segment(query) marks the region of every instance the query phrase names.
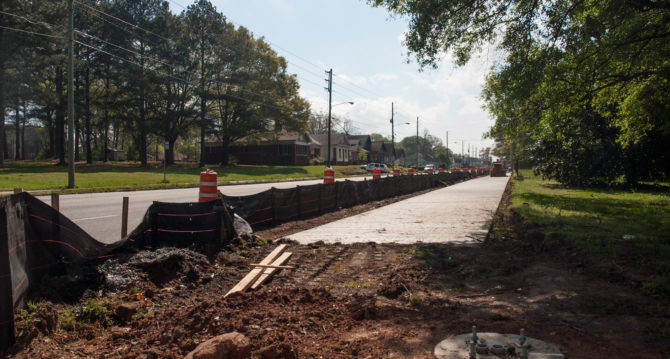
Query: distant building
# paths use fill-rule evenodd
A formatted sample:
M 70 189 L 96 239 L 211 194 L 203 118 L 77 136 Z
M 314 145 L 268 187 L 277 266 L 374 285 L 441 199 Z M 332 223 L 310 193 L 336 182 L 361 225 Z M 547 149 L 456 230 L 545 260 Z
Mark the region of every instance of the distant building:
M 331 134 L 331 139 L 330 143 L 331 151 L 331 162 L 335 165 L 344 165 L 356 163 L 357 158 L 355 156 L 350 144 L 349 140 L 346 135 L 340 134 Z M 313 156 L 319 156 L 326 162 L 328 158 L 328 134 L 315 134 L 309 136 L 313 141 L 310 145 L 310 154 Z
M 393 161 L 393 152 L 391 144 L 386 142 L 381 141 L 371 142 L 370 162 L 387 163 Z
M 258 136 L 249 136 L 237 141 L 228 148 L 228 154 L 234 156 L 240 164 L 286 165 L 305 165 L 309 164 L 310 155 L 309 153 L 310 135 L 294 133 L 281 132 L 279 133 L 270 133 Z M 223 153 L 223 147 L 220 141 L 211 141 L 205 143 L 205 154 L 204 158 L 206 163 L 220 163 Z
M 347 137 L 350 144 L 352 152 L 353 158 L 353 163 L 357 164 L 362 162 L 365 163 L 369 162 L 370 158 L 369 154 L 371 150 L 372 141 L 369 135 L 355 135 Z M 362 151 L 365 155 L 359 155 Z M 359 160 L 364 156 L 365 160 Z

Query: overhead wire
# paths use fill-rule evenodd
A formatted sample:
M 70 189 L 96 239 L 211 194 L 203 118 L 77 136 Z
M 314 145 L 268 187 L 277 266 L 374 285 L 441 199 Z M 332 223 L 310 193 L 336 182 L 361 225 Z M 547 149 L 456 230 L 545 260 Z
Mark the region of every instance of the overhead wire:
M 88 9 L 117 20 L 125 24 L 154 35 L 170 43 L 174 43 L 176 41 L 154 33 L 150 31 L 106 13 L 103 11 L 96 9 L 82 3 Z M 146 55 L 142 55 L 136 52 L 105 41 L 106 43 L 134 54 L 140 56 L 150 59 L 169 67 L 175 71 L 175 66 L 156 59 Z M 270 97 L 267 95 L 263 94 L 243 88 L 238 88 L 238 90 L 275 101 L 278 99 Z M 132 35 L 138 35 L 125 29 L 103 18 L 103 20 Z M 192 73 L 190 74 L 196 73 L 195 71 L 181 70 L 177 71 Z M 236 96 L 230 96 L 244 100 L 253 101 Z M 98 18 L 102 18 L 95 14 L 91 14 Z M 213 80 L 216 82 L 222 82 L 219 80 Z M 78 1 L 79 4 L 82 4 Z M 104 41 L 100 39 L 98 40 Z
M 66 39 L 62 36 L 59 36 L 46 34 L 20 29 L 9 27 L 4 26 L 0 26 L 0 28 L 12 31 L 20 32 L 44 37 L 60 39 Z
M 275 43 L 268 40 L 267 38 L 263 40 L 273 47 L 279 49 L 288 54 L 314 67 L 314 68 L 324 71 L 323 66 L 320 66 L 309 60 Z M 375 96 L 382 97 L 373 91 L 366 89 L 355 84 L 338 75 L 334 74 L 333 76 L 338 78 L 343 81 L 348 83 L 357 88 Z M 291 65 L 319 78 L 322 78 L 322 76 L 297 64 L 293 61 Z M 349 91 L 361 96 L 365 97 L 369 96 L 361 93 L 356 90 L 339 85 Z M 168 0 L 169 2 L 177 5 L 183 9 L 187 8 L 173 0 Z M 242 26 L 231 20 L 227 15 L 226 17 L 227 21 L 236 26 Z
M 112 15 L 100 10 L 86 4 L 78 0 L 74 0 L 74 2 L 84 7 L 101 14 L 109 17 L 134 28 L 141 30 L 147 33 L 157 37 L 166 41 L 169 43 L 174 42 L 173 40 L 169 39 L 149 30 L 143 28 L 137 25 L 131 23 L 116 16 Z

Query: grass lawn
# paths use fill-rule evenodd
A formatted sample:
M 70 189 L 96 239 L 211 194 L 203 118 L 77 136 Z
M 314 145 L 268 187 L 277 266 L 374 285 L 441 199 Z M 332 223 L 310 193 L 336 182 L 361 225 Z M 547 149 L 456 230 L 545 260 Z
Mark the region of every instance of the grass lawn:
M 593 189 L 567 188 L 554 181 L 543 180 L 528 170 L 521 172 L 521 178 L 514 178 L 511 202 L 511 208 L 522 216 L 528 222 L 540 225 L 547 236 L 557 234 L 567 239 L 585 251 L 600 253 L 615 259 L 634 260 L 639 266 L 648 266 L 655 273 L 644 286 L 649 291 L 670 294 L 670 184 L 643 186 L 636 189 Z
M 161 163 L 150 163 L 150 168 L 141 168 L 138 163 L 96 163 L 91 165 L 77 164 L 75 171 L 75 189 L 64 189 L 67 185 L 67 167 L 57 166 L 50 162 L 14 161 L 5 161 L 5 168 L 0 168 L 0 191 L 10 191 L 14 188 L 22 188 L 27 191 L 46 190 L 56 190 L 66 193 L 104 191 L 127 189 L 133 190 L 198 186 L 199 182 L 199 174 L 203 169 L 194 164 L 178 164 L 167 168 L 167 183 L 163 183 L 163 168 Z M 218 184 L 223 184 L 256 182 L 267 182 L 291 179 L 322 179 L 324 166 L 281 166 L 237 165 L 223 168 L 219 167 L 209 167 L 218 173 Z M 344 177 L 363 173 L 357 166 L 333 166 L 337 177 Z

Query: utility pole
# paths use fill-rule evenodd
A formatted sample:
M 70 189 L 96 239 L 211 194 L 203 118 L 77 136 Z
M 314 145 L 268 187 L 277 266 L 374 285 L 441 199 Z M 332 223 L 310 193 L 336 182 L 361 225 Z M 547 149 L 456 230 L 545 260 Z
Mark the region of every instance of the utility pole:
M 74 95 L 73 91 L 74 87 L 73 60 L 74 55 L 73 46 L 74 41 L 73 20 L 73 0 L 68 0 L 68 60 L 67 64 L 68 72 L 68 145 L 69 152 L 68 157 L 68 188 L 75 188 L 75 174 L 74 153 L 75 149 L 74 138 Z
M 416 132 L 416 148 L 417 152 L 416 157 L 417 167 L 419 164 L 419 116 L 417 116 L 417 122 L 416 120 L 417 125 Z
M 327 125 L 328 129 L 327 148 L 328 153 L 327 156 L 327 167 L 331 167 L 331 118 L 332 96 L 332 75 L 333 73 L 332 68 L 330 70 L 325 72 L 328 74 L 328 79 L 326 80 L 328 84 L 327 90 L 329 94 L 328 120 L 328 124 Z
M 461 150 L 462 159 L 461 168 L 464 168 L 465 167 L 465 163 L 464 148 L 464 142 L 465 141 L 461 140 L 462 144 L 462 152 Z
M 393 160 L 392 169 L 395 169 L 396 154 L 394 144 L 394 104 L 392 101 L 392 114 L 390 122 L 391 122 L 392 128 L 392 146 Z

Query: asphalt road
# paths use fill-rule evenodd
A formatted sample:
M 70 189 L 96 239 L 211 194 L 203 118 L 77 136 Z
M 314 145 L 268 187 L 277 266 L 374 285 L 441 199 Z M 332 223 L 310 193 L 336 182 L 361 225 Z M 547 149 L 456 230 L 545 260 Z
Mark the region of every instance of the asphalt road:
M 129 218 L 128 229 L 129 233 L 140 223 L 147 209 L 153 201 L 170 202 L 198 202 L 198 188 L 178 189 L 98 193 L 66 195 L 60 195 L 60 211 L 99 241 L 106 243 L 113 243 L 121 238 L 122 197 L 129 197 Z M 323 180 L 301 181 L 268 183 L 224 186 L 217 187 L 222 193 L 232 196 L 239 196 L 248 195 L 264 191 L 272 187 L 279 188 L 290 188 L 300 185 L 310 185 L 319 183 Z M 50 205 L 50 196 L 40 196 L 39 199 Z M 353 177 L 348 180 L 363 180 L 363 177 Z

